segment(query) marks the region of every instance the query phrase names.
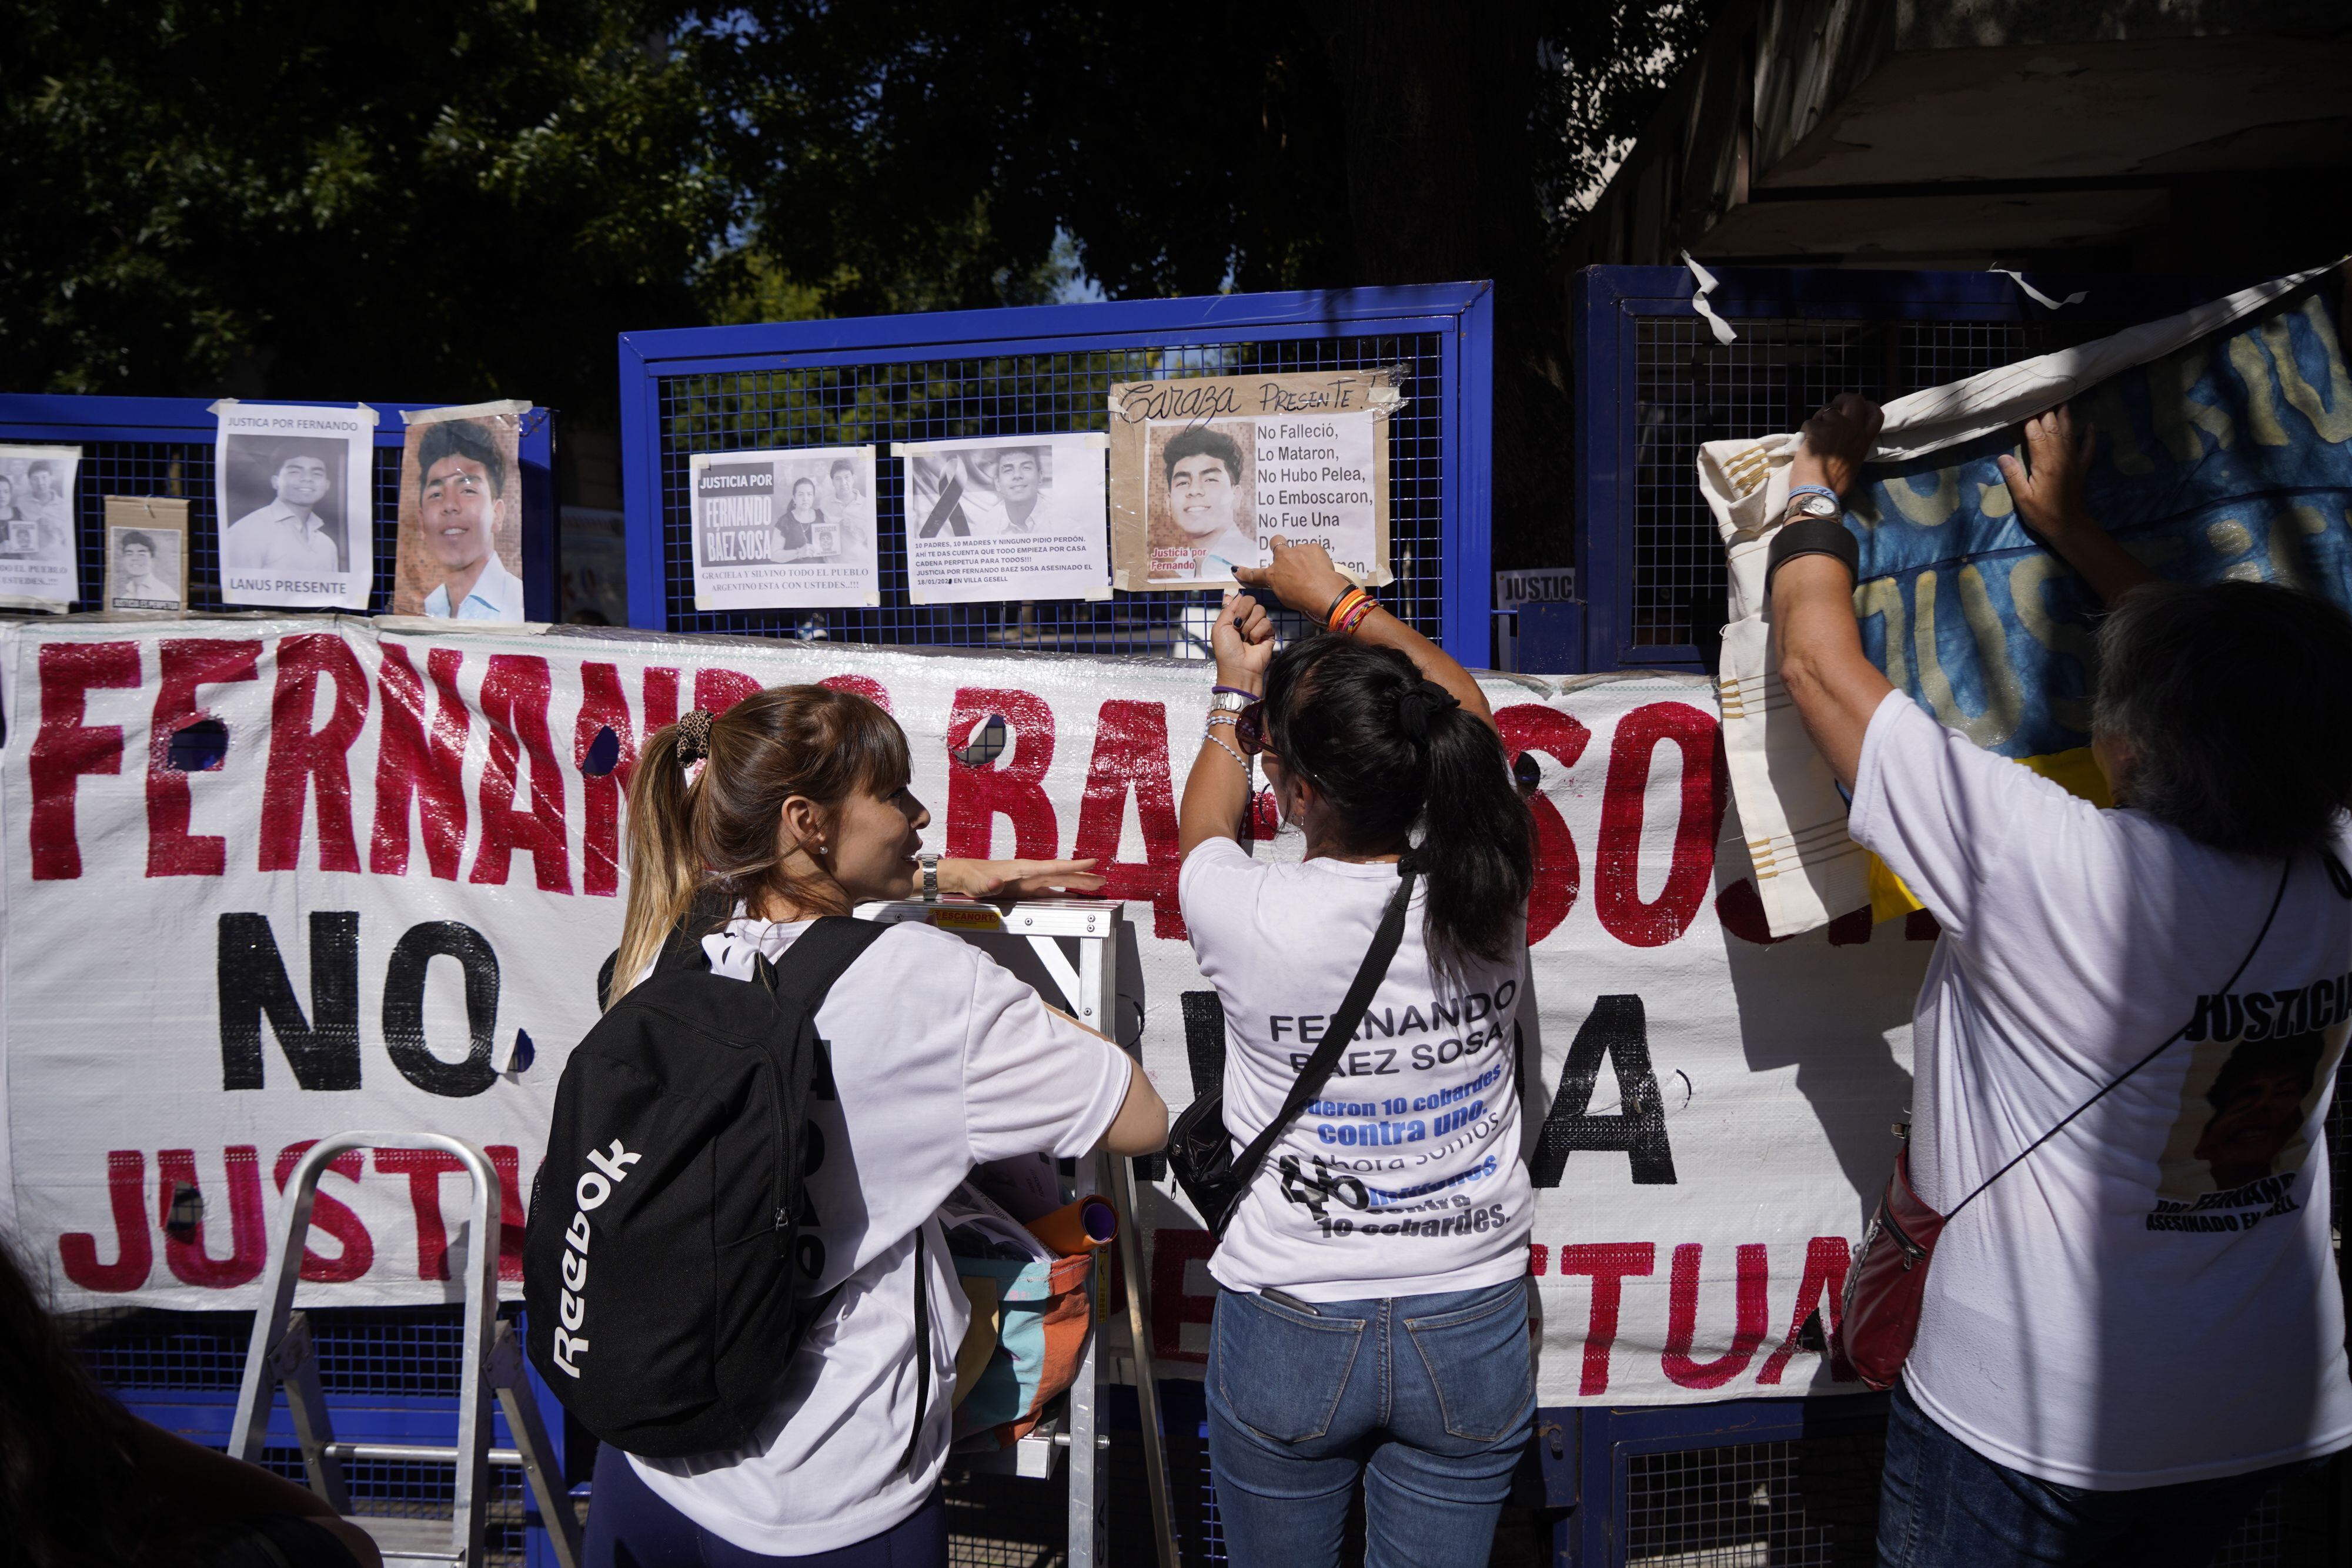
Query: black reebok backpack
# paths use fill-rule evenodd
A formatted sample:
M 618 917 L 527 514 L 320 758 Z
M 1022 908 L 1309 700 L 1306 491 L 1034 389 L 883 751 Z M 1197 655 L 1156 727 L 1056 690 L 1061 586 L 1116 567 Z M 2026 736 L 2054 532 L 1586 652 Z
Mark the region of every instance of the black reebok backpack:
M 821 1050 L 813 1019 L 830 985 L 886 928 L 877 923 L 835 917 L 816 921 L 774 967 L 757 957 L 751 984 L 712 974 L 704 949 L 683 925 L 666 945 L 655 972 L 604 1014 L 571 1054 L 557 1092 L 544 1162 L 534 1180 L 523 1255 L 529 1358 L 563 1405 L 601 1440 L 646 1458 L 676 1458 L 737 1447 L 751 1440 L 808 1324 L 824 1304 L 795 1301 L 795 1255 L 803 1197 L 807 1100 Z

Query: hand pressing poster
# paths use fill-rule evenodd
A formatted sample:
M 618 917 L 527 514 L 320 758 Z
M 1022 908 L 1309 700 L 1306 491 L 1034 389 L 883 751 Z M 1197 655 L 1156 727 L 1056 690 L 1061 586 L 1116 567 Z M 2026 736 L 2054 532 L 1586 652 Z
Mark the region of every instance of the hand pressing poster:
M 1322 543 L 1342 571 L 1365 587 L 1389 583 L 1388 416 L 1400 402 L 1391 371 L 1378 370 L 1124 382 L 1110 388 L 1114 585 L 1124 591 L 1232 585 L 1235 568 L 1263 565 L 1270 534 L 1291 543 Z
M 218 418 L 215 460 L 222 599 L 227 604 L 365 608 L 373 580 L 372 479 L 375 411 L 363 405 L 352 408 L 255 404 L 223 399 L 211 409 Z
M 693 564 L 696 608 L 700 611 L 866 606 L 880 603 L 875 484 L 875 447 L 870 446 L 696 454 L 690 458 Z
M 522 416 L 532 407 L 526 402 L 502 402 L 403 413 L 407 425 L 401 473 L 394 612 L 455 620 L 518 623 L 526 620 L 520 555 L 521 506 L 519 447 Z
M 80 454 L 79 446 L 0 445 L 0 607 L 61 612 L 79 596 L 76 521 L 73 507 L 74 485 Z
M 110 612 L 182 613 L 185 609 L 186 589 L 184 545 L 188 503 L 184 499 L 109 497 L 104 499 L 107 548 L 107 570 L 103 607 Z
M 910 601 L 917 604 L 1041 599 L 1108 599 L 1111 591 L 1105 539 L 1105 435 L 1091 433 L 970 439 L 899 445 L 907 474 L 906 516 Z

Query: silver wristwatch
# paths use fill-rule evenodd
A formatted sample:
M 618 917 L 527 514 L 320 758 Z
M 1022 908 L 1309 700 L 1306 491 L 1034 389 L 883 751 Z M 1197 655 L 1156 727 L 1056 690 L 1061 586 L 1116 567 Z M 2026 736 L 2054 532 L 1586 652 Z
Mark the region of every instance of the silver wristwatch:
M 1221 692 L 1212 695 L 1209 706 L 1212 712 L 1239 713 L 1259 699 L 1244 695 L 1235 692 Z
M 922 896 L 925 903 L 938 903 L 940 896 L 938 868 L 941 857 L 936 853 L 925 852 L 917 856 L 922 873 Z
M 1816 490 L 1791 497 L 1784 515 L 1784 520 L 1801 518 L 1815 518 L 1834 519 L 1843 516 L 1843 507 L 1837 500 Z

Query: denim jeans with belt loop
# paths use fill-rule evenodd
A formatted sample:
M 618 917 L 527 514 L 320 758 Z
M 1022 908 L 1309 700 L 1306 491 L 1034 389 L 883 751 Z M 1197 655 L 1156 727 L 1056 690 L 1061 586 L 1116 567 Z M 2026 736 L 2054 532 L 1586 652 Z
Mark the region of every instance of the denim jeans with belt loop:
M 1523 1279 L 1465 1291 L 1294 1306 L 1260 1294 L 1222 1290 L 1215 1306 L 1206 1383 L 1211 1466 L 1228 1562 L 1235 1568 L 1325 1568 L 1339 1562 L 1345 1522 L 1359 1472 L 1365 1478 L 1368 1568 L 1484 1568 L 1514 1467 L 1531 1433 L 1535 1392 L 1528 1334 L 1528 1282 Z

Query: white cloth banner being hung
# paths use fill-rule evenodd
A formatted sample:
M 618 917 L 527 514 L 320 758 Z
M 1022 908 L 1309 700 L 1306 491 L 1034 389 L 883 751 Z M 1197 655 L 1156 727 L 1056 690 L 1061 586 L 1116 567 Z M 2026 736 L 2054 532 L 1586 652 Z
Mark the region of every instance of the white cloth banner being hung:
M 2332 267 L 2294 273 L 2150 324 L 1891 401 L 1868 468 L 1847 501 L 1848 523 L 1864 540 L 1857 599 L 1868 643 L 1897 685 L 1910 685 L 1946 724 L 2074 782 L 2072 730 L 2046 747 L 2000 747 L 2018 732 L 2009 710 L 2048 701 L 2048 693 L 1998 689 L 2016 675 L 1993 668 L 1982 704 L 1937 686 L 1936 597 L 1942 591 L 1945 662 L 1979 656 L 1952 644 L 1954 625 L 1973 635 L 1985 664 L 1999 665 L 2003 635 L 2063 642 L 2079 629 L 2045 607 L 2038 564 L 2019 583 L 2013 605 L 1983 585 L 1979 556 L 2033 554 L 1990 457 L 2017 423 L 2148 366 L 2151 393 L 2102 395 L 2095 415 L 2106 478 L 2145 481 L 2168 445 L 2187 476 L 2202 456 L 2181 444 L 2182 425 L 2210 425 L 2216 406 L 2235 398 L 2302 408 L 2303 365 L 2334 352 L 2332 330 L 2273 320 L 2263 313 L 2292 312 L 2294 293 Z M 1775 936 L 1808 931 L 1866 905 L 1884 915 L 1906 906 L 1908 898 L 1846 834 L 1846 805 L 1789 702 L 1773 655 L 1763 580 L 1770 534 L 1786 506 L 1796 434 L 1705 443 L 1696 459 L 1697 481 L 1727 550 L 1729 597 L 1719 665 L 1726 757 L 1766 918 Z M 2259 468 L 2225 474 L 2238 495 L 2258 493 L 2275 479 Z M 2194 346 L 2257 315 L 2264 319 L 2217 354 Z M 2240 450 L 2287 443 L 2259 427 Z M 2207 466 L 2196 478 L 2210 484 L 2221 470 Z M 2217 559 L 2207 575 L 2221 575 L 2232 563 Z
M 163 624 L 81 622 L 0 628 L 0 883 L 6 899 L 0 1011 L 7 1215 L 66 1307 L 251 1308 L 283 1200 L 278 1184 L 310 1140 L 359 1126 L 436 1130 L 485 1146 L 503 1179 L 502 1277 L 518 1291 L 520 1226 L 566 1053 L 594 1021 L 596 969 L 618 941 L 623 885 L 621 781 L 649 733 L 687 706 L 719 708 L 762 686 L 823 679 L 885 701 L 907 731 L 932 846 L 962 856 L 1102 857 L 1131 932 L 1115 1021 L 1172 1106 L 1192 1098 L 1200 978 L 1176 901 L 1176 798 L 1197 746 L 1210 672 L 1197 662 L 976 653 L 448 623 L 199 617 Z M 1724 813 L 1712 686 L 1683 675 L 1554 681 L 1486 676 L 1509 748 L 1539 769 L 1538 866 L 1518 1049 L 1545 1403 L 1655 1403 L 1846 1391 L 1799 1329 L 1828 1314 L 1909 1092 L 1908 1020 L 1933 925 L 1854 926 L 1771 943 Z M 449 1300 L 465 1225 L 465 1182 L 437 1155 L 390 1149 L 352 1154 L 324 1178 L 299 1299 L 321 1307 Z M 1207 1235 L 1165 1178 L 1142 1198 L 1155 1347 L 1168 1373 L 1199 1375 L 1213 1298 Z M 1409 1103 L 1377 1139 L 1343 1113 L 1318 1117 L 1335 1179 L 1296 1195 L 1376 1245 L 1404 1245 L 1398 1216 L 1353 1207 L 1360 1189 L 1409 1178 L 1419 1141 Z M 1367 1103 L 1404 1076 L 1370 1041 L 1345 1065 Z M 1299 839 L 1286 829 L 1253 852 L 1295 858 Z M 994 718 L 1007 744 L 959 760 Z M 998 936 L 990 950 L 1019 971 L 1026 946 Z M 1438 1047 L 1469 1051 L 1475 1013 Z

